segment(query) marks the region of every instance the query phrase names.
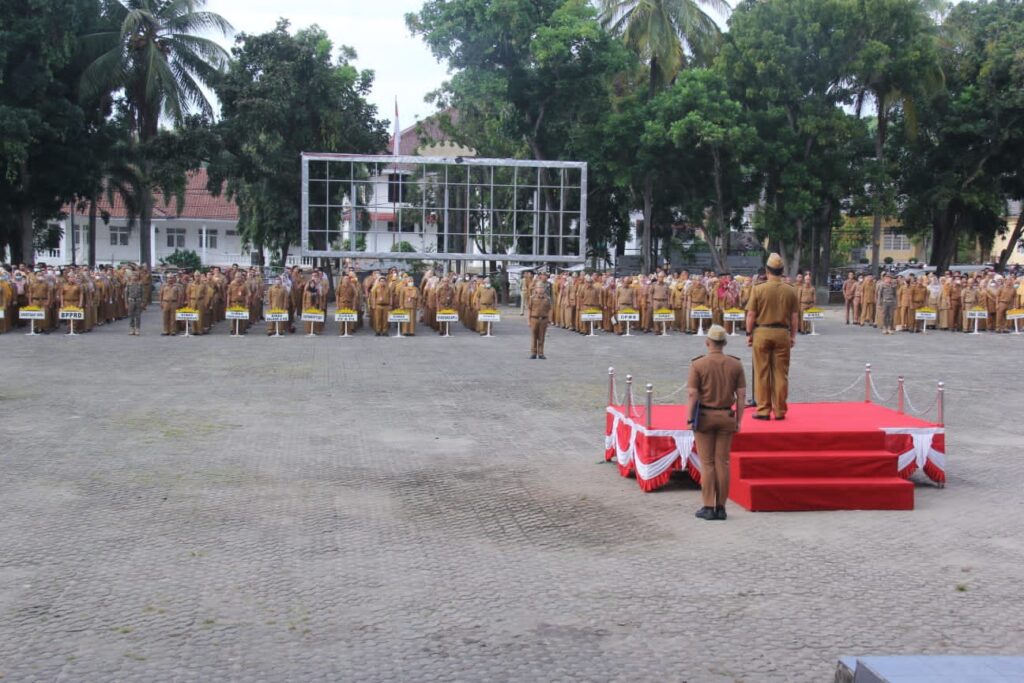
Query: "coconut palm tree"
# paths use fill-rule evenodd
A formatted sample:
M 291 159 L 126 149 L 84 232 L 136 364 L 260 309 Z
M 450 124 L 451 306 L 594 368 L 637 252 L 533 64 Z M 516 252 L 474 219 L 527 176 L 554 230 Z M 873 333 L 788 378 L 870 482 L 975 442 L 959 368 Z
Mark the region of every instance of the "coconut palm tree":
M 721 35 L 719 26 L 709 11 L 724 19 L 731 8 L 725 0 L 601 0 L 601 16 L 603 25 L 614 34 L 622 37 L 626 45 L 648 63 L 648 96 L 653 97 L 658 90 L 672 83 L 680 71 L 691 63 L 708 63 L 717 50 Z M 650 272 L 654 178 L 648 173 L 643 186 L 644 218 L 642 244 L 643 267 L 645 272 Z
M 181 124 L 187 114 L 197 111 L 212 117 L 214 109 L 203 91 L 227 65 L 229 55 L 218 43 L 198 33 L 214 31 L 227 35 L 233 31 L 231 25 L 218 14 L 202 10 L 207 0 L 104 0 L 103 9 L 110 28 L 83 37 L 83 46 L 89 55 L 97 55 L 85 69 L 80 82 L 81 96 L 86 99 L 99 97 L 104 93 L 123 93 L 132 132 L 140 143 L 150 142 L 157 134 L 161 119 Z M 152 211 L 152 200 L 149 191 L 143 193 L 140 209 L 140 259 L 146 263 L 150 262 L 149 230 Z M 143 176 L 148 178 L 148 167 L 143 163 Z

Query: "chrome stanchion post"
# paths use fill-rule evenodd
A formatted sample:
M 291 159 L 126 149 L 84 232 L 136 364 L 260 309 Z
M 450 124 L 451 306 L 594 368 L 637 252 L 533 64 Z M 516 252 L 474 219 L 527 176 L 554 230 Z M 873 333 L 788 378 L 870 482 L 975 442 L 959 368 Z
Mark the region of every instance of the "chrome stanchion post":
M 937 385 L 937 399 L 936 403 L 937 407 L 937 421 L 940 426 L 944 426 L 944 382 L 939 381 Z
M 898 398 L 898 413 L 904 414 L 905 410 L 905 393 L 904 376 L 900 375 L 898 379 L 897 400 Z
M 615 397 L 615 372 L 614 367 L 609 367 L 608 371 L 609 379 L 609 391 L 608 404 L 609 406 L 614 405 Z
M 865 402 L 870 404 L 871 400 L 871 364 L 866 362 L 865 367 Z
M 632 417 L 632 390 L 633 376 L 627 373 L 626 380 L 627 385 L 626 398 L 626 417 Z
M 647 429 L 650 429 L 652 425 L 652 412 L 653 390 L 653 384 L 647 383 L 645 388 L 646 396 L 646 416 L 645 421 Z

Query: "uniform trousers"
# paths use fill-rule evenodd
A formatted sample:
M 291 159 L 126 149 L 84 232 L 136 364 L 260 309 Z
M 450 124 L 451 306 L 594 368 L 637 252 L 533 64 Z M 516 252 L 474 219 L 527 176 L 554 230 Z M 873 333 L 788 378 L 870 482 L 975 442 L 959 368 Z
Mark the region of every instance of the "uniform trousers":
M 388 315 L 391 307 L 386 306 L 377 306 L 373 308 L 373 327 L 375 332 L 379 334 L 386 334 L 388 331 Z
M 701 409 L 697 429 L 694 435 L 698 454 L 701 464 L 701 483 L 702 505 L 706 507 L 724 506 L 729 494 L 730 460 L 731 445 L 736 429 L 736 414 L 730 410 L 719 410 Z
M 894 327 L 894 319 L 895 303 L 882 303 L 883 323 L 883 328 L 886 330 L 892 330 Z
M 175 324 L 175 308 L 172 306 L 162 306 L 161 314 L 162 312 L 163 332 L 165 334 L 172 334 L 176 333 Z
M 531 336 L 532 340 L 531 353 L 537 355 L 544 355 L 544 344 L 546 336 L 546 332 L 548 325 L 548 318 L 531 316 L 530 320 Z
M 755 380 L 755 398 L 758 415 L 768 416 L 772 411 L 777 418 L 785 416 L 788 409 L 787 401 L 788 391 L 788 375 L 791 351 L 790 332 L 784 328 L 757 327 L 754 331 L 752 350 Z
M 143 307 L 143 302 L 140 300 L 127 300 L 130 330 L 131 329 L 139 330 L 141 326 L 141 314 Z

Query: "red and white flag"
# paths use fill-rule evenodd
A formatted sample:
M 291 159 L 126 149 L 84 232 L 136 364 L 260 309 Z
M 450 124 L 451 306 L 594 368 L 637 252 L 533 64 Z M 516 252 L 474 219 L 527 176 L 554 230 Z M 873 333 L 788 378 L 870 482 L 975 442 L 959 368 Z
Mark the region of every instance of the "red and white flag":
M 397 97 L 396 95 L 395 102 L 394 131 L 393 136 L 393 154 L 397 157 L 400 153 L 400 138 L 399 115 Z

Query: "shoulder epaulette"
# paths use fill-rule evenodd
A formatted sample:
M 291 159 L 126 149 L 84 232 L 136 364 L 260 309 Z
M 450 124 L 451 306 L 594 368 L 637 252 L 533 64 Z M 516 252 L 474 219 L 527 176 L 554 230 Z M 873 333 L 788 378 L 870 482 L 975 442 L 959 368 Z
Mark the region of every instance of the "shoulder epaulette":
M 697 361 L 705 357 L 704 355 L 700 355 L 691 359 L 691 363 L 695 361 Z
M 736 356 L 729 354 L 725 354 L 729 357 L 741 362 L 742 364 L 742 360 Z

